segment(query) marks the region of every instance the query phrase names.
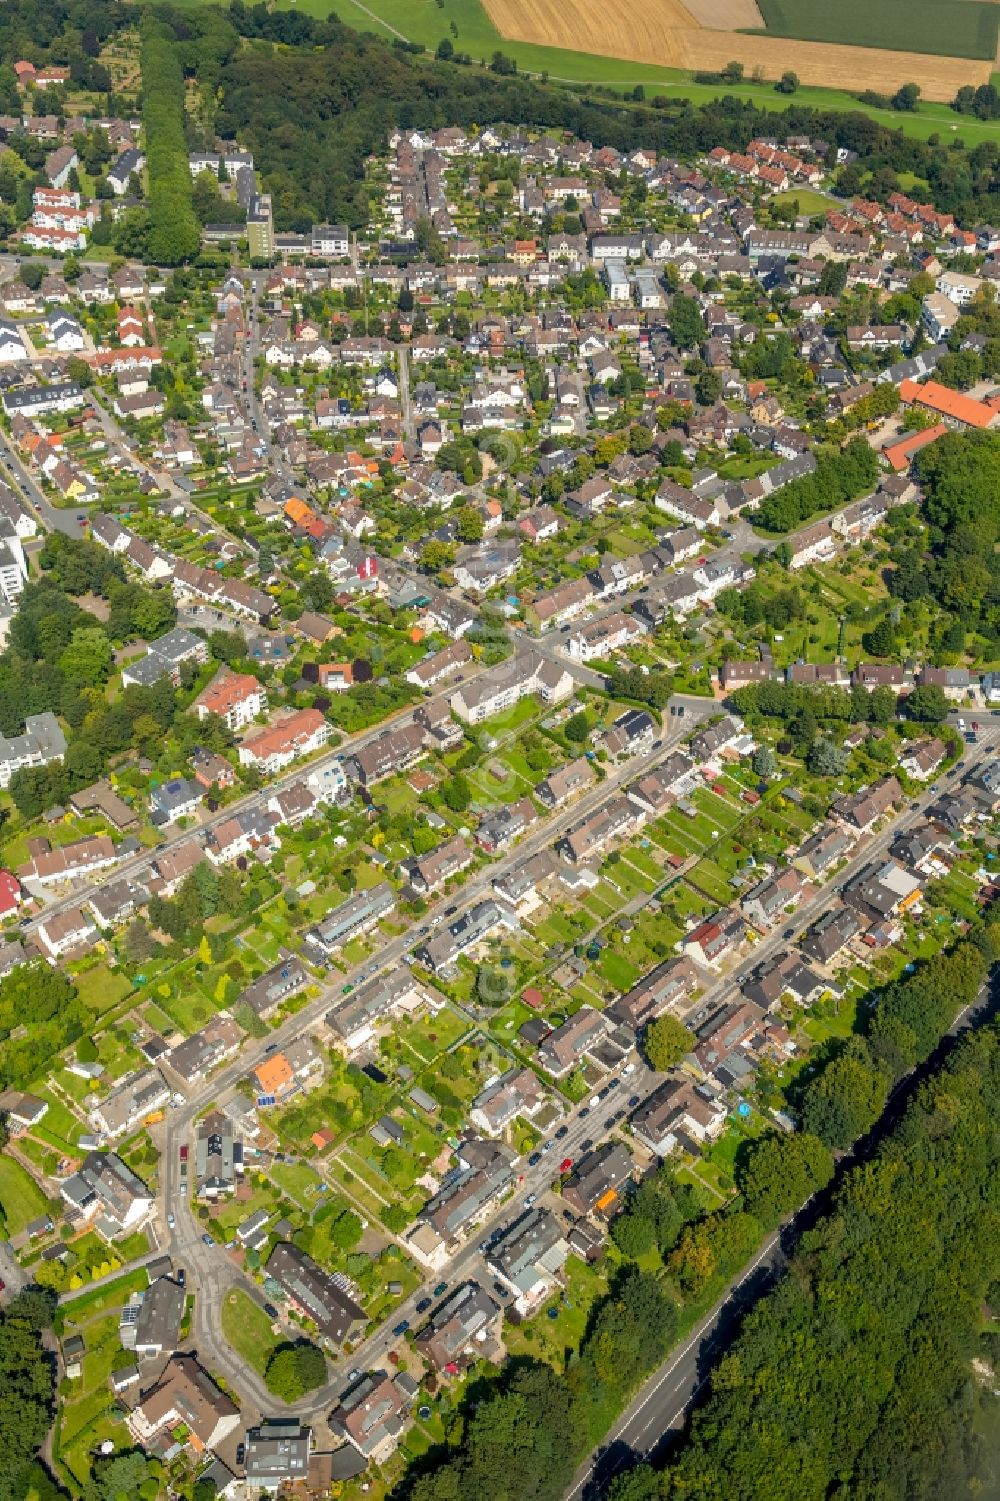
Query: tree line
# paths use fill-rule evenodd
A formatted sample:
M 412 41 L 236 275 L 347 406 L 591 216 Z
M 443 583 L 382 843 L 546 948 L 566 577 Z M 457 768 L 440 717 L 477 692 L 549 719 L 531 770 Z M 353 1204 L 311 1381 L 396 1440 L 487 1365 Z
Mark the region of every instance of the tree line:
M 861 437 L 850 441 L 843 449 L 821 454 L 812 473 L 794 480 L 763 500 L 754 518 L 762 529 L 775 533 L 791 531 L 819 513 L 833 511 L 871 491 L 877 482 L 879 474 L 878 460 L 873 448 Z
M 142 113 L 148 181 L 148 222 L 145 257 L 158 265 L 177 265 L 194 257 L 201 246 L 200 224 L 194 208 L 192 180 L 189 170 L 184 108 L 184 78 L 177 47 L 177 38 L 169 26 L 147 12 L 141 26 Z

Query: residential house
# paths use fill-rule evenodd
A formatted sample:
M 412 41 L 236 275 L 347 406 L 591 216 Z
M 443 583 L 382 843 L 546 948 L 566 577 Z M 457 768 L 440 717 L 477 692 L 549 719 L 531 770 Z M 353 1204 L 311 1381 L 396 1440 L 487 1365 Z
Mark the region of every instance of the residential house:
M 861 833 L 867 833 L 898 804 L 903 801 L 904 795 L 898 780 L 893 776 L 887 776 L 871 786 L 860 789 L 857 793 L 845 795 L 835 801 L 831 810 L 833 816 Z
M 322 921 L 307 932 L 306 943 L 326 956 L 330 956 L 352 939 L 372 929 L 395 908 L 395 894 L 388 882 L 380 882 L 366 890 L 357 892 L 333 909 Z
M 592 1007 L 584 1005 L 557 1028 L 547 1035 L 537 1050 L 537 1061 L 552 1077 L 558 1079 L 566 1076 L 605 1038 L 609 1030 L 609 1021 L 605 1014 L 597 1011 Z
M 247 1429 L 244 1450 L 244 1472 L 247 1485 L 255 1495 L 262 1490 L 271 1495 L 308 1484 L 312 1451 L 312 1432 L 296 1418 L 266 1418 L 256 1426 Z
M 568 1206 L 581 1215 L 598 1214 L 609 1219 L 617 1207 L 624 1184 L 631 1180 L 633 1163 L 627 1147 L 620 1139 L 603 1143 L 585 1156 L 576 1164 L 563 1188 L 562 1197 Z
M 861 923 L 856 912 L 847 907 L 836 907 L 824 912 L 808 931 L 800 946 L 802 954 L 809 960 L 822 965 L 829 965 L 845 946 L 861 932 Z
M 159 1440 L 164 1439 L 162 1453 L 172 1448 L 176 1433 L 183 1433 L 183 1442 L 199 1455 L 213 1451 L 239 1426 L 240 1409 L 219 1387 L 192 1355 L 174 1355 L 156 1384 L 142 1396 L 127 1418 L 128 1427 L 138 1443 L 149 1452 L 154 1452 Z
M 79 1169 L 60 1184 L 60 1194 L 66 1204 L 69 1218 L 92 1223 L 107 1240 L 131 1233 L 149 1216 L 153 1207 L 153 1196 L 140 1178 L 115 1154 L 91 1151 L 86 1154 Z
M 242 1142 L 237 1139 L 233 1121 L 218 1110 L 212 1110 L 198 1121 L 195 1136 L 194 1169 L 194 1195 L 200 1200 L 217 1201 L 234 1195 L 243 1169 Z
M 239 748 L 240 764 L 253 766 L 266 775 L 275 775 L 295 760 L 313 753 L 325 744 L 331 733 L 330 725 L 318 709 L 302 709 L 292 713 L 277 723 L 244 739 Z
M 493 1237 L 487 1256 L 488 1270 L 514 1295 L 514 1307 L 521 1318 L 528 1317 L 559 1287 L 562 1270 L 571 1250 L 556 1216 L 543 1208 L 534 1206 Z
M 575 865 L 602 851 L 612 841 L 630 836 L 643 822 L 643 813 L 623 794 L 616 794 L 569 829 L 559 844 L 560 853 Z
M 676 957 L 665 960 L 655 967 L 609 1007 L 606 1014 L 612 1022 L 630 1028 L 637 1034 L 650 1022 L 667 1012 L 679 1010 L 694 998 L 701 982 L 699 972 L 689 957 Z
M 352 1444 L 367 1461 L 380 1465 L 392 1455 L 408 1423 L 408 1404 L 400 1388 L 383 1369 L 366 1373 L 343 1394 L 330 1416 L 331 1430 Z
M 781 922 L 786 912 L 798 905 L 804 891 L 804 884 L 800 873 L 792 865 L 767 877 L 750 889 L 741 899 L 741 905 L 744 913 L 758 928 L 766 930 Z
M 441 1248 L 453 1247 L 481 1218 L 490 1206 L 514 1184 L 514 1167 L 519 1154 L 499 1142 L 472 1136 L 463 1139 L 456 1150 L 457 1168 L 447 1174 L 442 1185 L 419 1213 L 420 1224 Z M 422 1244 L 411 1236 L 409 1241 L 417 1257 L 428 1255 Z
M 738 908 L 717 912 L 697 925 L 686 934 L 682 945 L 684 953 L 697 962 L 714 968 L 743 941 L 746 933 L 745 922 Z
M 583 792 L 593 785 L 595 774 L 590 760 L 585 756 L 580 756 L 553 771 L 535 787 L 535 794 L 546 807 L 551 810 L 561 806 L 575 796 Z
M 325 1024 L 347 1053 L 355 1052 L 373 1041 L 379 1027 L 397 1015 L 409 1015 L 426 1006 L 439 1010 L 445 999 L 421 984 L 406 965 L 399 965 L 355 990 L 348 999 L 341 1000 L 325 1017 Z
M 236 673 L 223 667 L 196 699 L 193 706 L 199 718 L 204 720 L 211 714 L 218 715 L 235 734 L 260 715 L 266 713 L 268 705 L 266 690 L 252 674 Z
M 475 1282 L 466 1282 L 452 1292 L 434 1313 L 428 1325 L 417 1334 L 416 1349 L 439 1374 L 457 1375 L 460 1371 L 484 1358 L 497 1361 L 502 1354 L 501 1329 L 503 1315 L 501 1307 Z
M 491 854 L 496 854 L 508 847 L 528 829 L 537 819 L 537 812 L 531 798 L 525 797 L 513 803 L 503 805 L 484 814 L 476 831 L 476 841 L 482 849 Z
M 344 1289 L 341 1278 L 324 1270 L 307 1254 L 291 1243 L 281 1241 L 273 1249 L 267 1263 L 267 1276 L 279 1284 L 292 1307 L 316 1326 L 322 1338 L 338 1349 L 355 1338 L 365 1326 L 366 1316 L 362 1307 Z
M 469 1115 L 470 1122 L 490 1138 L 501 1135 L 505 1127 L 518 1117 L 529 1120 L 533 1119 L 546 1103 L 546 1093 L 536 1074 L 530 1069 L 515 1065 L 486 1086 L 473 1100 Z
M 659 1157 L 667 1157 L 676 1150 L 698 1150 L 716 1139 L 726 1129 L 727 1111 L 724 1105 L 694 1084 L 690 1079 L 676 1075 L 670 1077 L 640 1105 L 631 1117 L 632 1130 L 636 1139 Z
M 910 743 L 899 759 L 900 768 L 913 780 L 926 781 L 937 771 L 947 757 L 948 749 L 944 742 L 937 736 Z

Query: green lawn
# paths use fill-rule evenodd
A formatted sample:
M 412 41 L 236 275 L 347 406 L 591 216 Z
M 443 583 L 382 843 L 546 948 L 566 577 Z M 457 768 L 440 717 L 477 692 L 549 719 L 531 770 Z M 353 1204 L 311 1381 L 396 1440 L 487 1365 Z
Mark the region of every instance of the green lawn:
M 121 1346 L 118 1333 L 118 1312 L 99 1318 L 92 1317 L 76 1325 L 67 1317 L 67 1333 L 78 1327 L 86 1346 L 81 1377 L 67 1383 L 60 1400 L 58 1455 L 80 1483 L 89 1475 L 93 1451 L 98 1443 L 110 1436 L 119 1444 L 125 1434 L 120 1418 L 113 1415 L 111 1394 L 108 1379 L 112 1370 L 127 1363 L 127 1357 Z
M 270 1320 L 257 1303 L 239 1288 L 233 1288 L 227 1294 L 221 1309 L 221 1326 L 226 1339 L 239 1356 L 262 1376 L 271 1354 L 280 1341 L 272 1332 Z
M 610 950 L 604 950 L 598 966 L 605 979 L 619 991 L 627 991 L 637 980 L 639 973 L 636 967 L 621 955 Z
M 47 1207 L 46 1198 L 25 1169 L 9 1153 L 3 1152 L 0 1156 L 0 1204 L 6 1224 L 7 1236 L 19 1235 L 31 1221 L 41 1215 Z
M 571 1255 L 564 1266 L 565 1292 L 548 1300 L 534 1316 L 523 1324 L 506 1326 L 505 1338 L 510 1356 L 526 1355 L 547 1360 L 556 1369 L 561 1371 L 570 1355 L 578 1349 L 586 1329 L 592 1305 L 607 1291 L 607 1273 L 600 1263 L 591 1266 Z M 547 1314 L 550 1308 L 557 1309 L 557 1317 L 551 1320 Z
M 120 972 L 114 973 L 102 962 L 74 975 L 74 981 L 82 999 L 89 1008 L 98 1014 L 107 1010 L 128 995 L 132 987 L 128 978 Z

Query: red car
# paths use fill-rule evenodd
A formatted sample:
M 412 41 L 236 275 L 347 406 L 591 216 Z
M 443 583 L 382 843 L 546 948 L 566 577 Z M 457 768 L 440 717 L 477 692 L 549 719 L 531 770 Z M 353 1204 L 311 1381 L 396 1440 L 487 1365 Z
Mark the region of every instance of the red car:
M 560 1164 L 560 1172 L 564 1173 L 570 1170 L 572 1166 L 572 1160 L 570 1157 L 566 1157 Z

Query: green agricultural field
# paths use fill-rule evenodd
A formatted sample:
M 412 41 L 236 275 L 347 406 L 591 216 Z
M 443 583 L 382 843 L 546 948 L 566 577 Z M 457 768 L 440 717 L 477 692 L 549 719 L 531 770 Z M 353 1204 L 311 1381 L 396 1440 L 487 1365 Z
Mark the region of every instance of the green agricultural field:
M 794 39 L 847 44 L 892 50 L 904 47 L 910 51 L 942 56 L 993 59 L 997 51 L 998 13 L 995 5 L 974 0 L 881 0 L 876 6 L 864 0 L 843 0 L 833 7 L 824 0 L 758 0 L 768 33 Z

